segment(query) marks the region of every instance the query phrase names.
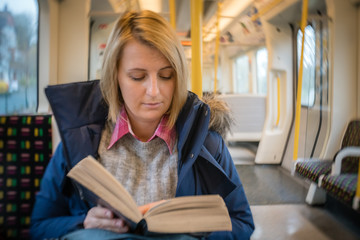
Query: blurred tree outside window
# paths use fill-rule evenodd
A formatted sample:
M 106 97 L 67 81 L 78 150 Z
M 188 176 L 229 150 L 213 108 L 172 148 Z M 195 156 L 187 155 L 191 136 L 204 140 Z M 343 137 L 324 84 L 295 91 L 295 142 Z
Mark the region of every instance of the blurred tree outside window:
M 1 0 L 0 3 L 0 115 L 36 113 L 38 102 L 38 27 L 39 9 L 37 0 Z

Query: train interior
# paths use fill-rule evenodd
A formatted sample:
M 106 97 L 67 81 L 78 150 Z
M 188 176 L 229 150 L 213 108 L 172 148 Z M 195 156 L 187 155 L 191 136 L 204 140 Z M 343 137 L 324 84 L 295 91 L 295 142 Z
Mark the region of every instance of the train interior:
M 316 239 L 320 240 L 335 239 L 360 239 L 360 210 L 321 189 L 319 182 L 327 176 L 311 180 L 297 173 L 298 165 L 307 160 L 333 160 L 345 143 L 355 138 L 353 153 L 359 160 L 360 134 L 359 126 L 360 112 L 360 13 L 358 0 L 207 0 L 200 1 L 188 0 L 177 1 L 159 0 L 146 1 L 133 0 L 38 0 L 38 43 L 36 51 L 38 55 L 38 86 L 37 97 L 32 97 L 31 86 L 24 92 L 16 84 L 30 86 L 28 82 L 23 83 L 12 73 L 13 79 L 7 79 L 3 72 L 6 66 L 0 58 L 0 120 L 16 114 L 35 116 L 26 112 L 22 112 L 10 103 L 16 94 L 27 96 L 26 105 L 32 106 L 32 99 L 38 99 L 35 107 L 36 115 L 44 114 L 51 119 L 51 111 L 43 92 L 44 86 L 97 79 L 100 75 L 102 56 L 111 27 L 121 12 L 127 9 L 148 9 L 158 12 L 172 23 L 184 48 L 191 71 L 201 68 L 202 94 L 214 92 L 228 104 L 233 116 L 232 130 L 225 139 L 241 179 L 252 210 L 256 227 L 251 239 Z M 5 17 L 11 9 L 11 3 L 0 4 L 0 34 L 5 32 Z M 0 223 L 4 224 L 7 215 L 1 215 L 6 206 L 6 192 L 0 191 Z M 201 65 L 194 65 L 194 46 L 197 36 L 200 40 Z M 61 139 L 57 133 L 56 124 L 52 118 L 52 151 Z M 196 7 L 201 12 L 200 29 L 194 30 L 192 19 L 197 14 Z M 8 175 L 4 174 L 7 164 L 0 168 L 1 186 L 5 185 Z M 4 152 L 0 156 L 2 162 L 9 158 Z M 8 236 L 18 236 L 18 232 L 7 232 Z M 192 89 L 193 80 L 189 80 L 188 87 Z M 329 172 L 335 165 L 329 164 Z M 0 43 L 0 57 L 3 50 Z M 6 136 L 0 130 L 0 137 Z

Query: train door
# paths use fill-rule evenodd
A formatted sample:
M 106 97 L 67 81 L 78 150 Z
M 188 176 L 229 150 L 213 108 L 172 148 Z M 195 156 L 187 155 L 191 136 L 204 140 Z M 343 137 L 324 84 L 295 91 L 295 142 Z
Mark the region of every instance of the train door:
M 327 20 L 325 17 L 315 16 L 309 19 L 310 24 L 306 27 L 305 34 L 304 65 L 301 104 L 302 106 L 301 111 L 304 121 L 302 121 L 300 126 L 303 130 L 299 142 L 299 148 L 301 142 L 301 153 L 299 150 L 299 156 L 308 158 L 309 157 L 316 157 L 320 156 L 325 143 L 329 124 L 329 84 L 328 77 L 329 63 L 328 59 L 329 47 Z M 296 38 L 297 40 L 297 66 L 299 66 L 302 32 L 298 29 Z
M 303 158 L 318 157 L 322 156 L 326 144 L 330 126 L 329 76 L 329 37 L 328 18 L 320 13 L 308 17 L 308 24 L 305 29 L 303 68 L 302 88 L 301 95 L 301 103 L 300 124 L 298 144 L 298 158 Z M 302 34 L 300 26 L 295 26 L 293 35 L 294 43 L 296 70 L 294 76 L 294 96 L 296 96 L 298 83 L 300 54 L 301 55 Z M 287 144 L 289 146 L 288 150 L 284 155 L 282 165 L 291 171 L 294 160 L 293 151 L 289 151 L 289 149 L 293 150 L 294 144 L 294 124 Z
M 302 33 L 299 26 L 301 17 L 301 0 L 281 9 L 276 9 L 264 17 L 267 44 L 269 51 L 269 66 L 267 116 L 264 130 L 255 162 L 262 163 L 282 164 L 285 168 L 291 170 L 293 165 L 294 128 L 297 92 L 298 73 L 300 57 L 302 46 Z M 301 105 L 299 142 L 298 149 L 299 157 L 319 157 L 326 143 L 329 125 L 329 51 L 328 22 L 325 1 L 318 1 L 310 3 L 305 33 Z

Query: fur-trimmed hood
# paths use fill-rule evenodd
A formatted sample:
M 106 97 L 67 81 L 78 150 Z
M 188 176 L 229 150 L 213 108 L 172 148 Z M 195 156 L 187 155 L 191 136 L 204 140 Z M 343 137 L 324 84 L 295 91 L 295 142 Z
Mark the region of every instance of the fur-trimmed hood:
M 233 123 L 233 118 L 231 112 L 231 111 L 228 105 L 225 101 L 214 94 L 207 94 L 203 96 L 202 101 L 209 105 L 210 109 L 210 116 L 209 129 L 217 132 L 225 139 L 227 134 L 231 131 L 231 127 Z

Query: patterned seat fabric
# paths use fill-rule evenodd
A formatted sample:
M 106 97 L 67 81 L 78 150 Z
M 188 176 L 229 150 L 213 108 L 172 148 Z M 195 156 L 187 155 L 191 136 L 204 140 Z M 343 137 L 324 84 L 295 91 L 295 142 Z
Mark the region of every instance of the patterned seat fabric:
M 298 162 L 296 165 L 296 173 L 317 183 L 320 175 L 325 174 L 329 174 L 331 171 L 332 162 L 333 161 L 329 160 L 310 161 Z
M 324 177 L 321 182 L 321 187 L 327 191 L 327 193 L 333 196 L 339 200 L 351 206 L 353 198 L 355 195 L 357 180 L 357 174 L 353 174 L 349 173 L 348 174 L 332 175 L 334 176 L 329 175 L 325 176 Z
M 325 174 L 325 175 L 330 174 L 331 170 L 331 165 L 333 161 L 326 160 L 312 159 L 308 159 L 304 161 L 298 162 L 295 167 L 295 172 L 299 175 L 309 179 L 317 183 L 320 175 Z M 360 120 L 352 120 L 348 125 L 342 140 L 341 149 L 345 147 L 352 146 L 360 146 Z M 355 173 L 358 171 L 359 157 L 348 157 L 343 159 L 341 172 L 348 173 Z
M 343 138 L 342 144 L 341 147 L 342 148 L 349 146 L 359 146 L 360 148 L 360 120 L 354 120 L 349 123 L 347 130 Z M 360 158 L 358 157 L 346 157 L 348 158 L 344 158 L 342 162 L 341 173 L 357 173 L 358 171 L 359 160 Z
M 30 217 L 36 193 L 39 189 L 40 182 L 44 171 L 51 157 L 52 151 L 52 146 L 51 115 L 35 115 L 33 116 L 7 116 L 0 117 L 0 239 L 29 239 L 29 233 Z

